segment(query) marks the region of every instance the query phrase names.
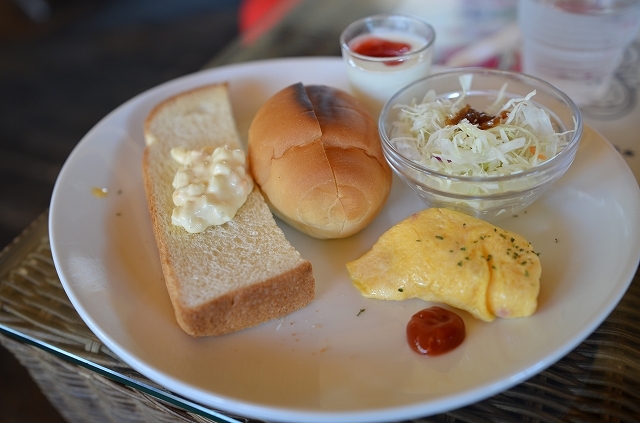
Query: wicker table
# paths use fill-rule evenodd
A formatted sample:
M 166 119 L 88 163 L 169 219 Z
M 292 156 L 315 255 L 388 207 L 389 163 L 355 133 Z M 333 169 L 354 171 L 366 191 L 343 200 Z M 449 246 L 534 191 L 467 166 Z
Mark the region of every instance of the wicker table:
M 154 383 L 130 368 L 101 343 L 83 322 L 66 297 L 53 264 L 48 236 L 46 212 L 0 254 L 0 342 L 17 357 L 62 416 L 70 422 L 228 422 L 252 420 L 209 409 L 179 396 Z M 592 421 L 631 422 L 640 420 L 640 276 L 636 275 L 627 293 L 606 321 L 580 345 L 553 366 L 512 389 L 475 404 L 443 414 L 417 420 L 413 422 L 511 422 Z M 349 21 L 398 2 L 340 1 L 331 8 L 324 7 L 324 2 L 305 2 L 298 4 L 269 32 L 251 41 L 240 39 L 211 62 L 211 66 L 253 59 L 283 56 L 339 54 L 335 45 L 336 35 Z M 292 33 L 301 34 L 296 43 L 281 43 Z M 317 25 L 318 17 L 323 14 L 321 27 Z
M 56 274 L 50 251 L 45 213 L 3 252 L 0 263 L 0 342 L 14 354 L 28 370 L 50 401 L 69 422 L 147 422 L 252 421 L 211 410 L 180 397 L 155 384 L 130 368 L 111 352 L 91 333 L 70 304 Z M 521 421 L 531 422 L 572 421 L 579 422 L 592 421 L 631 422 L 640 420 L 640 277 L 636 276 L 630 288 L 616 309 L 594 333 L 573 351 L 553 366 L 525 382 L 505 392 L 473 405 L 441 415 L 420 419 L 414 422 L 440 421 L 445 422 L 498 422 Z

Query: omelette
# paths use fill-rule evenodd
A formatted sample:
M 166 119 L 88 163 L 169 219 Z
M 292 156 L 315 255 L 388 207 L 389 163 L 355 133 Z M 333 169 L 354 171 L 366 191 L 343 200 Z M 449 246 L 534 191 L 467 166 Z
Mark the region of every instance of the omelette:
M 430 208 L 414 214 L 391 228 L 381 236 L 371 249 L 360 258 L 345 264 L 354 285 L 364 297 L 388 300 L 400 300 L 419 298 L 430 302 L 443 303 L 468 312 L 482 321 L 493 321 L 496 317 L 509 318 L 530 316 L 536 309 L 540 285 L 541 267 L 539 258 L 532 246 L 523 236 L 462 213 L 443 208 Z

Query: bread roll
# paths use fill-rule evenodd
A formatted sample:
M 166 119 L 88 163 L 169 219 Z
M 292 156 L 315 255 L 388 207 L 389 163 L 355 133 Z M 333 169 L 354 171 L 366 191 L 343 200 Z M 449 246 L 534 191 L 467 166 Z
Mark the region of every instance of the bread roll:
M 275 221 L 259 190 L 255 188 L 230 222 L 209 227 L 202 233 L 189 233 L 184 228 L 171 224 L 171 217 L 174 206 L 172 199 L 172 181 L 179 165 L 171 157 L 171 148 L 181 146 L 190 149 L 227 145 L 234 148 L 240 148 L 240 139 L 237 133 L 225 84 L 212 84 L 177 94 L 156 106 L 146 118 L 144 129 L 146 144 L 142 166 L 146 196 L 165 281 L 178 323 L 183 330 L 194 337 L 226 334 L 286 315 L 309 304 L 314 298 L 315 283 L 310 262 L 304 259 L 287 240 Z
M 387 199 L 391 184 L 391 171 L 384 158 L 376 124 L 369 112 L 348 93 L 328 86 L 308 86 L 298 83 L 285 88 L 270 98 L 258 111 L 249 129 L 248 150 L 250 168 L 256 182 L 260 187 L 274 214 L 295 228 L 314 237 L 322 239 L 347 237 L 366 227 L 377 215 Z

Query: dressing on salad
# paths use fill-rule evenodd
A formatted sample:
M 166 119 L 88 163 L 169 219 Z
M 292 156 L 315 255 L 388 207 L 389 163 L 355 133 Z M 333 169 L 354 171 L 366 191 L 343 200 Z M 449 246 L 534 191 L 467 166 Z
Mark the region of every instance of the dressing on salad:
M 409 105 L 395 106 L 401 108 L 394 126 L 391 141 L 403 156 L 426 167 L 442 173 L 458 176 L 479 177 L 508 175 L 528 169 L 554 157 L 567 145 L 566 134 L 574 130 L 561 133 L 555 131 L 549 114 L 530 100 L 536 93 L 535 89 L 524 98 L 511 98 L 505 102 L 505 92 L 507 84 L 503 85 L 494 103 L 485 111 L 474 110 L 465 100 L 471 85 L 472 74 L 460 76 L 462 92 L 457 99 L 436 98 L 436 92 L 430 89 L 420 103 L 414 101 Z

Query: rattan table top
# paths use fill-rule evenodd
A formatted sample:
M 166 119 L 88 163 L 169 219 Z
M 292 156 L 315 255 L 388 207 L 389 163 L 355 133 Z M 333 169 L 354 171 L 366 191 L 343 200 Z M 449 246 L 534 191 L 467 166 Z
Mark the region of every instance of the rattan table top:
M 598 329 L 575 349 L 551 367 L 513 388 L 475 404 L 443 414 L 416 420 L 412 422 L 444 421 L 449 422 L 544 422 L 563 421 L 580 422 L 593 421 L 632 422 L 640 420 L 640 308 L 640 278 L 637 274 L 623 299 Z M 20 342 L 33 345 L 84 368 L 164 401 L 215 421 L 228 421 L 225 413 L 209 409 L 172 393 L 133 370 L 109 350 L 86 326 L 67 298 L 53 264 L 47 232 L 46 213 L 0 254 L 0 332 Z

